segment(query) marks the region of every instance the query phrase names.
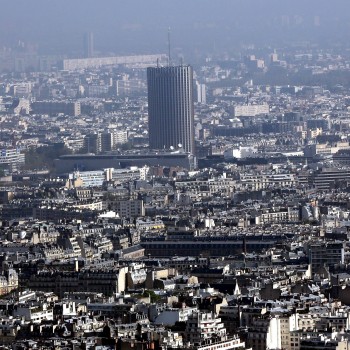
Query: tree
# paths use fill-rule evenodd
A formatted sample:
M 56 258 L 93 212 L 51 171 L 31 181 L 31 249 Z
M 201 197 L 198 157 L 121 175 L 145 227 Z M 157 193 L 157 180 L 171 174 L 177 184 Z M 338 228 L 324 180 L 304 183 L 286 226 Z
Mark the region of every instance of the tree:
M 29 170 L 41 169 L 46 168 L 50 170 L 54 170 L 54 160 L 60 156 L 66 154 L 72 154 L 71 150 L 64 146 L 64 144 L 56 144 L 54 145 L 46 146 L 42 146 L 35 148 L 30 148 L 25 154 L 25 168 Z
M 162 298 L 153 291 L 145 290 L 142 296 L 145 297 L 150 297 L 151 303 L 155 303 L 159 301 Z

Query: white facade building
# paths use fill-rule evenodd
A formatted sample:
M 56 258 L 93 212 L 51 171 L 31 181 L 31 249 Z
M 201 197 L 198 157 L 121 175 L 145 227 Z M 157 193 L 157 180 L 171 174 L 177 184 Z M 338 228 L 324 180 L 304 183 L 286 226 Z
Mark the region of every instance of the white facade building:
M 234 107 L 234 115 L 235 117 L 246 116 L 255 116 L 261 114 L 268 114 L 270 110 L 269 105 L 265 104 L 260 104 L 262 105 L 239 105 Z
M 196 98 L 196 102 L 202 104 L 206 104 L 206 85 L 204 84 L 199 83 L 197 80 L 195 86 Z
M 201 345 L 203 342 L 213 340 L 214 338 L 219 341 L 227 340 L 226 333 L 226 329 L 220 318 L 215 317 L 214 313 L 203 313 L 199 312 L 191 315 L 188 319 L 186 326 L 185 335 L 186 339 L 190 344 Z
M 67 59 L 63 60 L 63 70 L 77 70 L 82 69 L 97 68 L 109 65 L 119 65 L 117 64 L 125 65 L 129 65 L 137 67 L 140 65 L 156 65 L 157 61 L 161 63 L 167 61 L 167 55 L 163 54 L 156 54 L 152 55 L 146 55 L 124 56 L 98 57 L 94 58 L 72 59 Z
M 101 187 L 104 181 L 116 181 L 120 183 L 135 180 L 146 180 L 148 175 L 149 169 L 148 165 L 141 168 L 133 167 L 123 169 L 105 168 L 107 169 L 92 171 L 79 171 L 69 174 L 69 180 L 75 180 L 79 179 L 83 182 L 82 187 Z
M 9 148 L 7 149 L 2 149 L 0 153 L 0 165 L 9 165 L 14 166 L 23 165 L 25 162 L 25 154 L 21 153 L 19 149 Z
M 253 147 L 245 146 L 247 147 L 239 146 L 238 148 L 234 148 L 228 149 L 224 151 L 224 158 L 227 159 L 233 159 L 231 158 L 241 159 L 255 156 L 258 152 L 258 149 L 259 148 L 251 146 Z
M 39 303 L 35 304 L 31 303 L 32 304 L 21 304 L 17 305 L 17 306 L 13 312 L 14 317 L 24 317 L 25 320 L 28 321 L 35 323 L 39 323 L 44 320 L 53 320 L 53 310 L 48 304 L 44 303 L 43 304 Z
M 182 309 L 176 308 L 168 308 L 162 311 L 161 312 L 157 317 L 154 323 L 157 324 L 169 325 L 173 325 L 177 322 L 186 322 L 188 319 L 190 315 L 197 311 L 197 308 L 193 308 L 187 307 Z

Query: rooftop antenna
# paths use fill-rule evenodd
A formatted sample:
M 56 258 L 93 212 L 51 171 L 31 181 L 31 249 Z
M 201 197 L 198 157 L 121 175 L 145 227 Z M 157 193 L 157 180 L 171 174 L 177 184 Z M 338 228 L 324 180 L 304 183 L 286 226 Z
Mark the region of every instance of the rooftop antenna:
M 171 44 L 170 35 L 171 31 L 169 26 L 168 31 L 168 66 L 172 65 L 171 64 Z

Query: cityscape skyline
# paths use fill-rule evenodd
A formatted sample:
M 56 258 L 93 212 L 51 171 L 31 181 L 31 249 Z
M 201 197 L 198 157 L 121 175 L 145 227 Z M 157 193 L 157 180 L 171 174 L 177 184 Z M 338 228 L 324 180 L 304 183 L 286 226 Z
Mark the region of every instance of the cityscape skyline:
M 348 350 L 350 343 L 350 48 L 350 0 L 118 0 L 50 1 L 3 0 L 0 9 L 0 350 L 321 350 Z

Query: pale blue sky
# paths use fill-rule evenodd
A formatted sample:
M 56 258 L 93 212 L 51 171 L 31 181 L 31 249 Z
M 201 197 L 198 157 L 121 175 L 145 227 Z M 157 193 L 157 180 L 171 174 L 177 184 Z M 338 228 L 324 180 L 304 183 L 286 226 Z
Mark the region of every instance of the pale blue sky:
M 180 47 L 184 50 L 225 50 L 243 42 L 274 45 L 294 40 L 310 40 L 330 42 L 337 40 L 349 41 L 350 25 L 350 0 L 166 0 L 2 0 L 0 12 L 0 45 L 11 45 L 19 40 L 37 42 L 43 50 L 55 52 L 77 52 L 81 50 L 83 33 L 91 30 L 95 37 L 95 48 L 120 53 L 162 51 L 166 50 L 167 27 L 172 27 L 173 48 Z

